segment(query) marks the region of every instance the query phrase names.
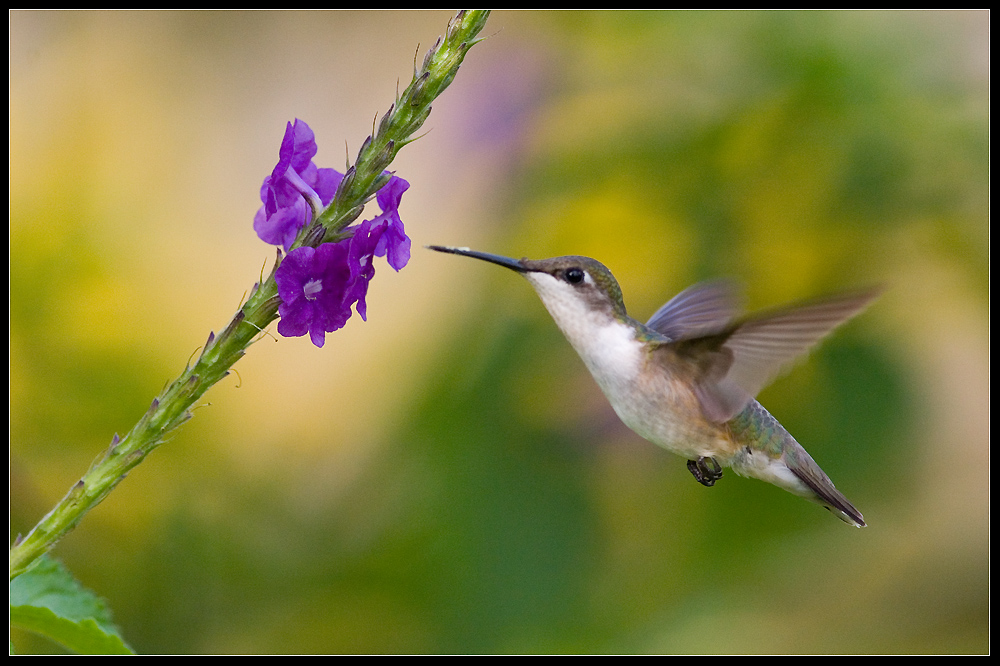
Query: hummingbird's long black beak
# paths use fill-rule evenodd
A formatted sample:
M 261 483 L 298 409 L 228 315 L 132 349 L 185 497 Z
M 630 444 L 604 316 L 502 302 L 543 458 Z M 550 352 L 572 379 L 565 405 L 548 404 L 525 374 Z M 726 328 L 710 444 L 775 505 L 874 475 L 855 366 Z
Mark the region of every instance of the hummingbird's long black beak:
M 499 255 L 492 254 L 475 251 L 465 247 L 454 247 L 446 246 L 428 245 L 427 248 L 440 252 L 472 257 L 503 266 L 518 272 L 523 273 L 528 272 L 528 269 L 522 265 L 521 261 Z

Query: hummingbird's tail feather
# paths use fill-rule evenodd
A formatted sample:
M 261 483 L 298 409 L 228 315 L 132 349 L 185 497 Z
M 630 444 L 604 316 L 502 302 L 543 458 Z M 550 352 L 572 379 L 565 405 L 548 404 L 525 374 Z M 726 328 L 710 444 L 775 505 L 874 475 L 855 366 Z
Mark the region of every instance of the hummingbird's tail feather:
M 792 436 L 785 431 L 787 439 L 782 452 L 782 458 L 790 472 L 815 495 L 807 498 L 824 506 L 844 522 L 857 527 L 866 527 L 863 516 L 835 486 L 831 480 L 802 446 L 797 443 Z
M 827 476 L 816 466 L 816 470 L 820 471 L 821 477 L 819 478 L 805 470 L 792 468 L 792 472 L 817 495 L 818 501 L 844 522 L 859 527 L 865 527 L 866 524 L 862 515 L 847 499 L 844 495 L 837 490 Z
M 866 526 L 863 516 L 836 488 L 830 479 L 809 454 L 766 409 L 754 399 L 741 414 L 727 423 L 731 436 L 741 447 L 739 451 L 728 463 L 737 474 L 760 479 L 824 506 L 845 523 L 859 527 Z

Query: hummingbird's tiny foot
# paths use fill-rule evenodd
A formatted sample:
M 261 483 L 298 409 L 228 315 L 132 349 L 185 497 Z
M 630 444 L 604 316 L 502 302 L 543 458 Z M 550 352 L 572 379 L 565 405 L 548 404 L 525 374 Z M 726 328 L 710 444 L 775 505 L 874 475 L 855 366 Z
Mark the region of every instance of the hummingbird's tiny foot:
M 717 479 L 711 477 L 706 474 L 707 470 L 703 469 L 701 462 L 705 458 L 701 458 L 698 460 L 689 460 L 687 463 L 687 467 L 697 481 L 707 487 L 712 487 Z
M 713 486 L 717 480 L 721 479 L 723 475 L 721 466 L 714 458 L 710 457 L 700 457 L 696 460 L 688 460 L 687 467 L 697 481 L 707 487 Z

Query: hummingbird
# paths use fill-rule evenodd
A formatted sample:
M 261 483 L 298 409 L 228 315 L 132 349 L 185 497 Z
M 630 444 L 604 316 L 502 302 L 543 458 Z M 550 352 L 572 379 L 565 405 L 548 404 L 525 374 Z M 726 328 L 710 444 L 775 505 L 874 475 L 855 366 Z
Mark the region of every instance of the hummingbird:
M 698 482 L 711 488 L 727 466 L 739 475 L 763 480 L 823 506 L 850 526 L 866 527 L 863 516 L 836 487 L 808 453 L 755 398 L 758 392 L 788 365 L 836 327 L 864 310 L 882 291 L 876 288 L 838 295 L 741 317 L 732 284 L 721 281 L 700 283 L 686 289 L 662 306 L 645 324 L 628 316 L 618 282 L 604 264 L 584 256 L 564 256 L 540 260 L 516 259 L 471 250 L 465 247 L 427 246 L 436 251 L 475 258 L 509 268 L 527 279 L 562 332 L 577 352 L 623 423 L 638 435 L 688 460 L 687 467 Z

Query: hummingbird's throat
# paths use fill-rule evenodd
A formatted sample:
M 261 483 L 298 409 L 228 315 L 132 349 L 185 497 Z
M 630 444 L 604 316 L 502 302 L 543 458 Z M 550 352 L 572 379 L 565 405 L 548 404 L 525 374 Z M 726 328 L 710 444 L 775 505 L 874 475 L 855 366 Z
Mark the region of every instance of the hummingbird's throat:
M 544 272 L 530 272 L 524 274 L 536 291 L 559 328 L 583 360 L 602 388 L 606 382 L 618 384 L 632 380 L 638 374 L 642 361 L 642 343 L 637 339 L 635 329 L 612 315 L 611 306 L 594 308 L 592 294 L 581 293 L 579 289 Z

